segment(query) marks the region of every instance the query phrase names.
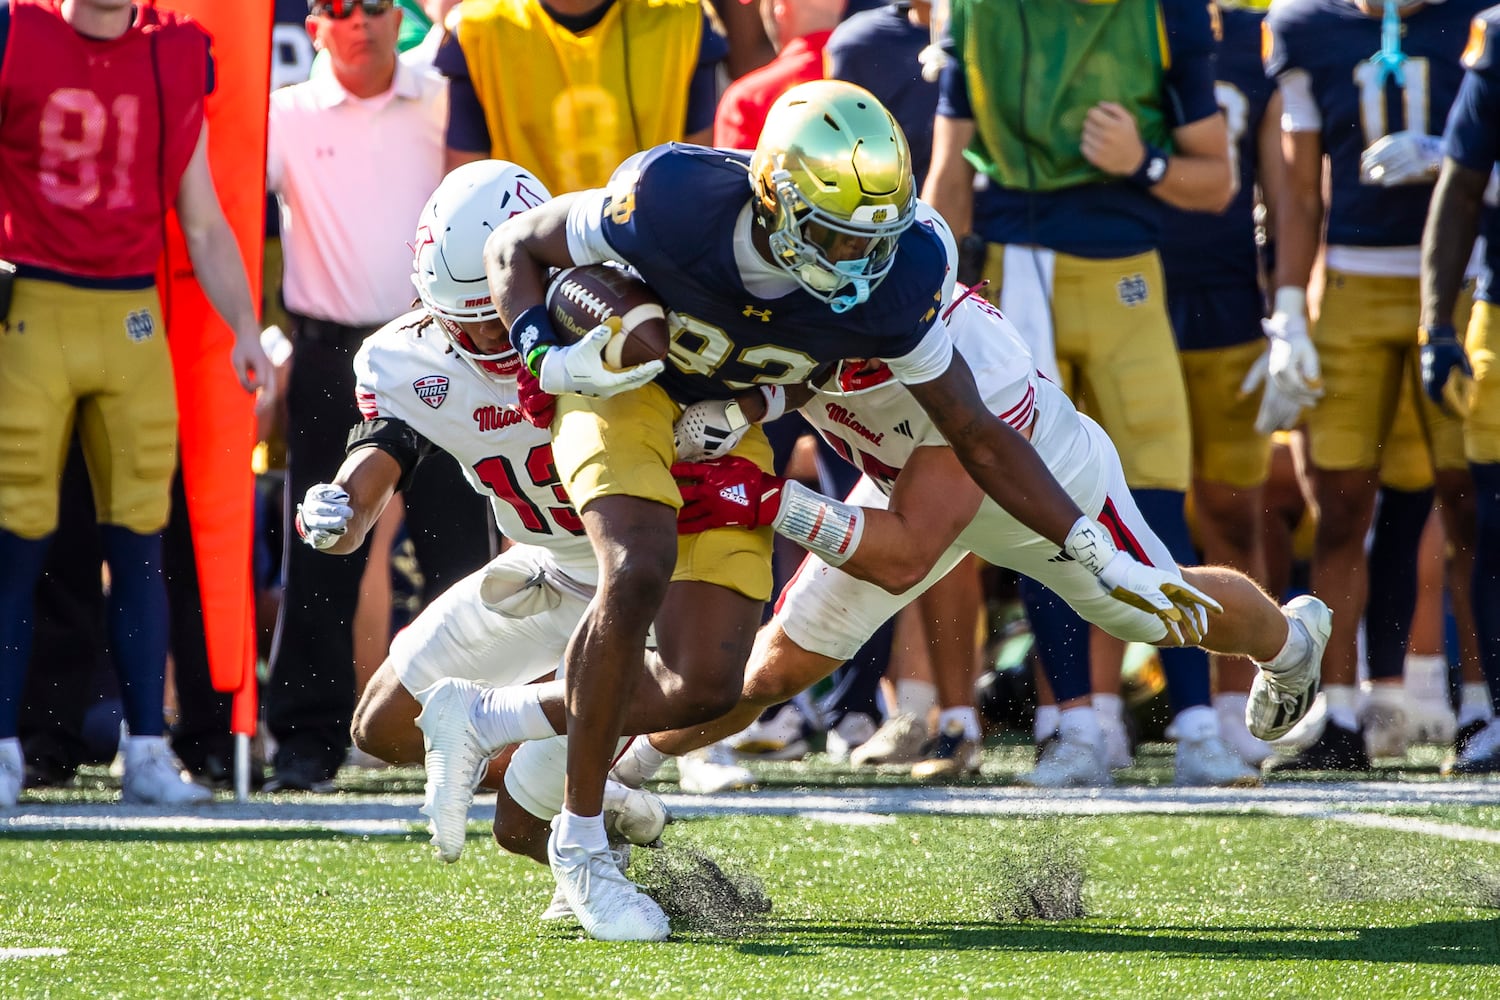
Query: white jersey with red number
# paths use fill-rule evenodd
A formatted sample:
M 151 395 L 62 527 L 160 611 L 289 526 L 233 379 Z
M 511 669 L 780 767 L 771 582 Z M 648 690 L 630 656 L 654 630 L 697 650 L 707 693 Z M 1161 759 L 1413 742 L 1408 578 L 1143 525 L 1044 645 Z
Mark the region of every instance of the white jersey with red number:
M 552 553 L 558 569 L 575 582 L 592 587 L 597 581 L 597 561 L 558 477 L 552 455 L 550 432 L 527 423 L 518 407 L 515 384 L 482 377 L 451 349 L 445 335 L 433 325 L 420 323 L 427 313 L 418 309 L 386 325 L 366 340 L 355 358 L 358 404 L 366 420 L 382 417 L 401 420 L 458 461 L 474 490 L 490 498 L 500 531 L 512 540 L 546 548 Z
M 876 387 L 847 394 L 822 390 L 801 410 L 806 420 L 847 460 L 858 467 L 887 494 L 915 449 L 928 446 L 947 447 L 946 441 L 922 407 L 901 383 L 893 378 Z M 1031 355 L 1014 326 L 994 306 L 972 293 L 949 308 L 945 321 L 955 347 L 973 371 L 974 380 L 989 410 L 1020 431 L 1030 427 L 1034 416 L 1038 375 Z

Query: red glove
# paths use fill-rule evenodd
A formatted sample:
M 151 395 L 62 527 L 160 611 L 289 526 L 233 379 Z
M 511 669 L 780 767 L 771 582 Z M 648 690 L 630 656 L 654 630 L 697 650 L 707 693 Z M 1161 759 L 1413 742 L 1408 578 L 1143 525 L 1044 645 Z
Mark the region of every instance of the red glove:
M 536 377 L 523 364 L 517 375 L 518 407 L 527 421 L 537 427 L 545 429 L 550 426 L 554 418 L 556 397 L 543 391 Z
M 673 464 L 672 472 L 678 483 L 684 502 L 678 517 L 678 534 L 692 534 L 719 527 L 760 527 L 772 524 L 780 511 L 785 479 L 764 472 L 751 461 L 741 457 L 732 456 L 710 462 Z

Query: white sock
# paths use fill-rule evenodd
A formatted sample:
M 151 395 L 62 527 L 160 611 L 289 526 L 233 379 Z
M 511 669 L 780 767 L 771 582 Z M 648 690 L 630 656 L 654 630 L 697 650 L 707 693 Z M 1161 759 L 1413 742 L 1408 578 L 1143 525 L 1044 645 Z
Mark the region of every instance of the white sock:
M 559 735 L 548 719 L 540 704 L 541 689 L 540 685 L 528 684 L 505 687 L 486 688 L 471 706 L 470 720 L 483 750 L 493 752 L 513 743 L 543 739 Z
M 903 678 L 896 681 L 897 710 L 899 714 L 911 715 L 925 725 L 932 710 L 937 707 L 936 689 L 934 684 L 917 679 Z
M 938 720 L 938 733 L 946 732 L 950 722 L 956 722 L 962 726 L 965 739 L 977 741 L 982 737 L 977 713 L 973 707 L 965 706 L 956 707 L 941 709 Z
M 1283 612 L 1283 617 L 1287 624 L 1287 637 L 1281 649 L 1272 659 L 1261 664 L 1273 673 L 1285 672 L 1300 662 L 1307 654 L 1310 647 L 1310 637 L 1295 621 Z
M 642 780 L 648 780 L 655 775 L 662 765 L 671 755 L 665 754 L 653 747 L 647 738 L 639 737 L 632 740 L 630 745 L 615 766 L 620 767 L 623 763 L 642 775 Z
M 604 826 L 602 813 L 592 816 L 579 816 L 564 808 L 559 814 L 556 820 L 556 847 L 560 851 L 572 848 L 581 848 L 592 854 L 605 852 L 608 848 L 608 841 Z
M 1487 721 L 1493 718 L 1493 708 L 1487 684 L 1483 682 L 1467 682 L 1462 685 L 1461 702 L 1457 724 L 1461 727 L 1477 720 Z
M 1408 695 L 1415 700 L 1447 703 L 1449 697 L 1448 674 L 1448 664 L 1446 658 L 1436 654 L 1406 656 L 1403 667 L 1403 685 Z
M 1173 722 L 1179 742 L 1185 743 L 1201 741 L 1218 734 L 1218 722 L 1214 709 L 1204 704 L 1185 709 L 1178 714 Z
M 1059 736 L 1063 741 L 1082 744 L 1093 747 L 1102 746 L 1103 738 L 1096 707 L 1089 705 L 1083 705 L 1064 710 L 1060 713 Z
M 1106 719 L 1108 723 L 1123 726 L 1123 698 L 1117 694 L 1105 694 L 1095 693 L 1091 696 L 1092 708 Z
M 1058 732 L 1060 712 L 1058 706 L 1054 705 L 1039 705 L 1035 712 L 1033 732 L 1035 743 L 1039 744 Z
M 1357 689 L 1351 685 L 1328 685 L 1323 688 L 1326 697 L 1327 717 L 1329 721 L 1351 731 L 1358 729 L 1356 706 Z

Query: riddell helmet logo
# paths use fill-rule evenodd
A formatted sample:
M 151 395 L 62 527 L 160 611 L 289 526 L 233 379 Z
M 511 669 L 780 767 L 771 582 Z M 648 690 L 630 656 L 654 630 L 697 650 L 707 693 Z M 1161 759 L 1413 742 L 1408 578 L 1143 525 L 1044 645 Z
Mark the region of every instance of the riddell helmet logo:
M 445 400 L 448 393 L 449 381 L 448 377 L 440 375 L 428 375 L 414 381 L 413 386 L 414 390 L 421 401 L 433 409 L 439 408 Z

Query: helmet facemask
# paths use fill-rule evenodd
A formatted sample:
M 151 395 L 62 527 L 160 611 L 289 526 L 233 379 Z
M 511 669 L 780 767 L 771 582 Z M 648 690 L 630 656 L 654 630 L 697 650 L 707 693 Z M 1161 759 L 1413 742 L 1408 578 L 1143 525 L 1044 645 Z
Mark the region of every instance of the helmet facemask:
M 442 330 L 455 353 L 477 374 L 493 380 L 513 381 L 522 365 L 519 355 L 506 341 L 503 349 L 496 353 L 483 353 L 456 321 L 440 314 L 435 314 L 434 318 L 437 326 Z M 498 318 L 498 314 L 492 310 L 491 315 L 475 321 Z

